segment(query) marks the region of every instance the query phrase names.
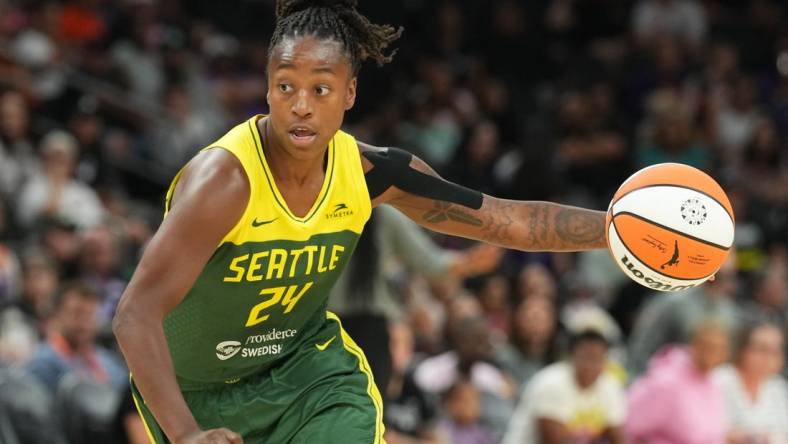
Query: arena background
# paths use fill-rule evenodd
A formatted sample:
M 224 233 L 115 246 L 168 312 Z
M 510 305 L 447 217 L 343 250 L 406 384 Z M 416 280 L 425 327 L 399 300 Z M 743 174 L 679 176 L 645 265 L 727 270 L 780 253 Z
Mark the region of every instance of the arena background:
M 678 432 L 722 427 L 732 443 L 788 442 L 788 391 L 772 365 L 781 362 L 788 295 L 788 166 L 786 162 L 788 127 L 788 9 L 782 2 L 766 0 L 582 0 L 498 1 L 362 0 L 359 9 L 374 21 L 405 27 L 393 64 L 379 68 L 370 63 L 361 70 L 357 103 L 347 116 L 344 127 L 361 141 L 412 150 L 448 179 L 499 197 L 551 200 L 604 210 L 620 182 L 642 166 L 669 161 L 687 163 L 711 173 L 728 192 L 736 212 L 736 250 L 715 283 L 681 294 L 654 294 L 623 277 L 604 250 L 574 255 L 481 250 L 468 242 L 404 228 L 427 253 L 416 259 L 393 248 L 379 248 L 380 275 L 397 308 L 372 313 L 387 318 L 391 343 L 367 351 L 371 358 L 391 354 L 384 392 L 389 442 L 497 443 L 530 414 L 528 383 L 546 367 L 568 356 L 569 337 L 591 330 L 599 333 L 612 345 L 605 373 L 620 385 L 621 398 L 610 403 L 616 414 L 598 408 L 577 417 L 576 398 L 557 395 L 573 442 L 621 442 L 597 431 L 608 428 L 635 429 L 641 421 Z M 143 248 L 161 220 L 164 192 L 174 174 L 189 158 L 237 123 L 266 109 L 266 44 L 274 25 L 273 1 L 141 0 L 0 1 L 0 305 L 0 443 L 141 443 L 147 439 L 128 395 L 126 372 L 111 333 L 111 317 Z M 728 394 L 701 396 L 681 405 L 681 392 L 696 392 L 690 381 L 678 386 L 678 407 L 724 414 L 688 419 L 686 424 L 660 425 L 638 409 L 632 386 L 658 350 L 672 350 L 716 328 L 731 337 L 731 359 L 772 385 L 770 401 L 736 404 Z M 779 326 L 779 350 L 770 350 L 770 359 L 742 365 L 735 339 L 749 324 L 767 321 Z M 424 273 L 432 256 L 470 262 L 458 273 Z M 753 423 L 735 415 L 776 418 Z

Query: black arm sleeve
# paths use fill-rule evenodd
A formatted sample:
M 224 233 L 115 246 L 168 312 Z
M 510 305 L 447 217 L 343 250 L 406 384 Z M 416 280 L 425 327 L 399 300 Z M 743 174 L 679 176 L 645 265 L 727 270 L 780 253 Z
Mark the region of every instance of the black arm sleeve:
M 363 151 L 362 155 L 375 167 L 365 174 L 365 177 L 371 200 L 377 197 L 393 186 L 394 186 L 408 193 L 427 198 L 445 201 L 454 203 L 477 210 L 481 208 L 484 194 L 414 169 L 410 165 L 413 155 L 405 150 L 388 147 L 386 151 Z

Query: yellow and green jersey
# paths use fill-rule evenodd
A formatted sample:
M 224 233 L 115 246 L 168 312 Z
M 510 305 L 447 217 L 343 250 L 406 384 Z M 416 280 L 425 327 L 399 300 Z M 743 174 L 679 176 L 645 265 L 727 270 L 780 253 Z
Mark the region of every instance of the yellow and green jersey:
M 250 183 L 251 192 L 248 205 L 239 221 L 223 239 L 184 299 L 165 319 L 164 328 L 180 386 L 185 390 L 197 389 L 223 382 L 231 383 L 243 377 L 265 369 L 292 352 L 323 325 L 326 317 L 325 310 L 330 289 L 348 262 L 357 240 L 371 212 L 371 205 L 357 144 L 353 137 L 339 130 L 329 143 L 324 183 L 312 207 L 304 217 L 297 217 L 290 210 L 277 188 L 262 149 L 262 141 L 256 122 L 262 116 L 256 116 L 234 128 L 207 149 L 226 149 L 240 160 Z M 167 211 L 177 180 L 177 175 L 167 195 Z

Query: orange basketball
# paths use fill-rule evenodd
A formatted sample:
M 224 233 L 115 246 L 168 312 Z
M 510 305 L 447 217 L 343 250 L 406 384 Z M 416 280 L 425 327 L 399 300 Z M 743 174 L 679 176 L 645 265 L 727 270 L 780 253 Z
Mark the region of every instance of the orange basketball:
M 606 229 L 608 247 L 616 263 L 633 280 L 652 289 L 662 291 L 678 291 L 696 286 L 704 282 L 718 270 L 726 258 L 733 243 L 735 220 L 729 199 L 717 182 L 704 172 L 688 165 L 673 163 L 665 163 L 644 168 L 627 179 L 614 195 L 607 212 Z

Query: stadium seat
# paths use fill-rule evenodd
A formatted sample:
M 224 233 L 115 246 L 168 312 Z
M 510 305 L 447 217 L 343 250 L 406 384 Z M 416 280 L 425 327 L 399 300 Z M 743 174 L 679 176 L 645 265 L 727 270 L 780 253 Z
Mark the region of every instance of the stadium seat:
M 59 383 L 57 395 L 57 409 L 67 438 L 70 443 L 89 444 L 103 444 L 114 441 L 115 421 L 120 400 L 119 394 L 110 386 L 98 383 L 75 374 L 70 374 L 63 377 Z
M 23 374 L 15 370 L 3 369 L 0 373 L 0 439 L 3 443 L 20 444 L 64 444 L 56 417 L 53 414 L 53 407 L 51 398 L 42 386 L 31 376 Z

